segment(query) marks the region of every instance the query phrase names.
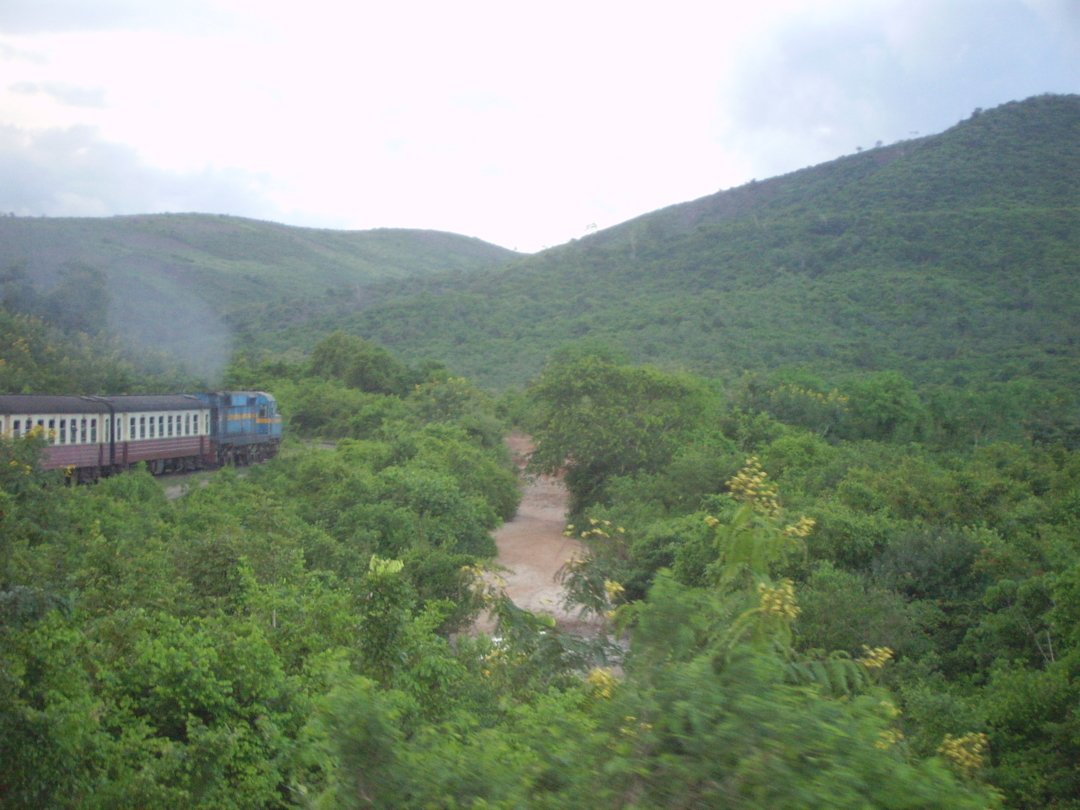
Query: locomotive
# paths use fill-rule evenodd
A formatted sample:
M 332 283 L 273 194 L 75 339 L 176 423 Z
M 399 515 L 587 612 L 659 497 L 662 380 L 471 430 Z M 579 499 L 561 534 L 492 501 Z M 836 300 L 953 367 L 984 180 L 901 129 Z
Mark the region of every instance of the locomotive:
M 126 469 L 143 461 L 154 475 L 232 464 L 242 465 L 265 460 L 276 454 L 281 436 L 281 419 L 273 395 L 258 391 L 220 391 L 192 394 L 99 396 L 0 395 L 0 436 L 15 438 L 37 431 L 43 434 L 47 443 L 41 455 L 40 468 L 63 470 L 76 481 L 91 481 Z

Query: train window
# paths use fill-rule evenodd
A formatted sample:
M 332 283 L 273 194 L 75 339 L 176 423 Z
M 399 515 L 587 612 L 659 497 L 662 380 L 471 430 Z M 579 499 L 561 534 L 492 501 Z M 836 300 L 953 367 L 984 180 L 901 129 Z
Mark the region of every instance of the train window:
M 166 418 L 167 430 L 167 436 L 173 436 L 173 430 L 174 426 L 173 421 L 173 415 L 169 414 Z
M 97 443 L 97 419 L 93 417 L 90 421 L 90 439 L 91 443 Z
M 21 430 L 21 420 L 14 420 L 13 423 L 12 433 L 13 437 L 17 438 L 20 434 Z
M 128 436 L 129 440 L 137 438 L 137 418 L 133 416 L 129 418 L 129 429 Z
M 87 443 L 87 421 L 84 417 L 80 421 L 80 443 Z
M 149 438 L 156 438 L 156 421 L 155 417 L 151 416 L 148 421 L 149 421 Z
M 158 423 L 158 436 L 162 438 L 165 434 L 164 432 L 165 428 L 164 421 L 164 416 L 160 415 L 157 419 Z
M 146 438 L 146 416 L 139 416 L 139 438 Z
M 59 440 L 60 444 L 67 444 L 67 419 L 59 419 Z
M 48 439 L 51 444 L 55 444 L 57 440 L 56 425 L 56 420 L 51 418 L 48 422 Z
M 183 430 L 183 435 L 187 436 L 191 434 L 191 413 L 184 413 Z

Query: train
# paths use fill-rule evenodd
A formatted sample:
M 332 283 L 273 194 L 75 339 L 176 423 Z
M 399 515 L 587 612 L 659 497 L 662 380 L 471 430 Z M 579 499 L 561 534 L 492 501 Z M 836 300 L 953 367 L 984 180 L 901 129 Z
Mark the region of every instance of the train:
M 61 470 L 77 482 L 90 482 L 144 463 L 154 475 L 229 465 L 244 465 L 269 459 L 277 453 L 282 433 L 282 421 L 273 395 L 259 391 L 219 391 L 189 394 L 93 396 L 0 394 L 0 437 L 18 438 L 36 431 L 46 439 L 39 466 L 45 470 Z

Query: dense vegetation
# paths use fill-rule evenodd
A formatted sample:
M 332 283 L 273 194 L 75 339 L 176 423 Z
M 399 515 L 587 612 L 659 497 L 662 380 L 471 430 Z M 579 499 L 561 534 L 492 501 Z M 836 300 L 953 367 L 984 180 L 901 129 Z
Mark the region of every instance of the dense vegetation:
M 608 521 L 640 475 L 661 479 L 689 441 L 709 473 L 723 471 L 733 458 L 740 412 L 722 406 L 709 383 L 568 351 L 543 376 L 527 403 L 549 466 L 563 450 L 591 473 L 569 475 L 580 513 L 597 514 L 584 538 L 604 538 L 593 558 L 570 573 L 571 589 L 596 610 L 612 610 L 629 637 L 629 652 L 605 641 L 569 637 L 505 601 L 477 575 L 494 550 L 488 531 L 516 508 L 517 490 L 491 397 L 437 368 L 416 369 L 360 339 L 334 334 L 321 343 L 304 364 L 233 365 L 231 384 L 268 383 L 280 396 L 294 433 L 345 436 L 332 448 L 294 442 L 282 456 L 243 475 L 226 470 L 172 502 L 145 472 L 119 476 L 93 487 L 68 487 L 34 469 L 39 437 L 0 441 L 0 567 L 0 796 L 12 807 L 461 807 L 731 806 L 736 807 L 988 807 L 998 799 L 982 782 L 985 742 L 973 711 L 905 730 L 906 694 L 880 674 L 892 653 L 880 647 L 853 657 L 845 649 L 860 633 L 877 645 L 873 623 L 843 635 L 831 656 L 804 649 L 792 579 L 803 577 L 785 512 L 752 490 L 694 475 L 709 513 L 684 489 L 684 509 L 667 512 L 642 499 L 627 530 Z M 603 549 L 636 548 L 660 526 L 667 546 L 685 544 L 697 566 L 690 577 L 661 568 L 662 554 L 618 554 L 620 569 Z M 499 616 L 498 639 L 458 634 L 485 604 Z M 621 676 L 603 664 L 612 652 L 622 664 Z
M 761 611 L 789 620 L 783 635 L 770 639 L 787 683 L 812 682 L 827 693 L 852 692 L 851 663 L 888 658 L 879 683 L 889 689 L 898 714 L 886 738 L 912 758 L 942 753 L 1003 791 L 1009 807 L 1077 807 L 1080 785 L 1074 764 L 1080 752 L 1080 600 L 1080 456 L 1060 443 L 1003 442 L 975 443 L 962 419 L 938 421 L 898 374 L 869 375 L 838 390 L 805 381 L 753 379 L 722 393 L 711 382 L 618 363 L 610 357 L 569 352 L 550 363 L 531 390 L 537 467 L 551 471 L 563 466 L 575 502 L 569 530 L 589 545 L 589 558 L 566 575 L 569 591 L 578 602 L 600 612 L 624 602 L 616 615 L 660 647 L 665 667 L 709 660 L 713 670 L 743 626 L 747 601 L 711 616 L 708 607 L 739 587 L 759 589 Z M 646 622 L 660 599 L 665 619 L 654 627 Z M 965 407 L 987 405 L 967 398 Z
M 528 392 L 499 402 L 434 365 L 410 367 L 382 348 L 343 333 L 324 339 L 304 362 L 233 363 L 228 383 L 277 390 L 294 436 L 343 437 L 334 444 L 292 441 L 280 457 L 241 476 L 227 470 L 171 502 L 145 472 L 120 476 L 93 487 L 69 488 L 33 469 L 37 438 L 0 442 L 0 692 L 0 792 L 7 806 L 136 807 L 398 806 L 857 807 L 1076 807 L 1078 610 L 1076 524 L 1080 463 L 1062 444 L 971 443 L 965 424 L 938 421 L 901 376 L 876 374 L 840 390 L 784 379 L 748 378 L 738 387 L 621 362 L 615 355 L 571 348 L 556 354 Z M 494 551 L 489 531 L 516 510 L 518 489 L 501 440 L 507 410 L 520 414 L 538 439 L 537 468 L 565 468 L 574 503 L 568 527 L 591 552 L 565 575 L 575 603 L 608 617 L 611 640 L 573 638 L 507 602 L 479 574 Z M 485 604 L 499 616 L 498 639 L 460 633 Z

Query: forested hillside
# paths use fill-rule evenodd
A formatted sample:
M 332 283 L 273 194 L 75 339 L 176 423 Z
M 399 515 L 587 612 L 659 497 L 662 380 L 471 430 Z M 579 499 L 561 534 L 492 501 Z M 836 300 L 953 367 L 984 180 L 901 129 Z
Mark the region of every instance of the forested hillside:
M 979 113 L 942 134 L 873 149 L 819 166 L 653 213 L 607 231 L 517 262 L 506 272 L 432 278 L 403 287 L 390 283 L 371 288 L 363 304 L 346 306 L 332 323 L 376 340 L 405 354 L 435 358 L 488 386 L 517 384 L 535 374 L 550 351 L 567 341 L 588 337 L 625 351 L 631 359 L 733 378 L 746 369 L 807 368 L 832 379 L 873 370 L 894 369 L 919 382 L 950 385 L 1028 379 L 1066 391 L 1080 390 L 1080 284 L 1080 185 L 1080 96 L 1044 96 Z M 295 330 L 280 345 L 305 339 Z
M 306 350 L 338 328 L 376 341 L 414 360 L 437 360 L 492 390 L 521 384 L 538 372 L 548 354 L 566 342 L 587 338 L 623 351 L 629 359 L 734 379 L 745 370 L 806 369 L 835 381 L 867 371 L 896 370 L 921 385 L 980 386 L 1030 379 L 1063 397 L 1080 388 L 1077 272 L 1080 237 L 1080 96 L 1042 96 L 974 114 L 945 133 L 880 147 L 659 211 L 528 258 L 462 236 L 410 231 L 332 232 L 197 215 L 68 220 L 0 218 L 0 271 L 8 308 L 66 321 L 72 327 L 109 325 L 152 347 L 169 347 L 204 374 L 217 374 L 232 350 Z
M 225 216 L 171 214 L 104 218 L 0 218 L 0 296 L 9 310 L 36 315 L 70 332 L 111 333 L 132 351 L 166 351 L 193 371 L 212 378 L 220 373 L 234 346 L 261 345 L 260 334 L 305 321 L 332 302 L 363 301 L 363 286 L 375 279 L 416 277 L 451 271 L 465 273 L 501 265 L 518 254 L 475 239 L 440 232 L 407 230 L 335 231 L 292 227 Z

